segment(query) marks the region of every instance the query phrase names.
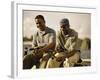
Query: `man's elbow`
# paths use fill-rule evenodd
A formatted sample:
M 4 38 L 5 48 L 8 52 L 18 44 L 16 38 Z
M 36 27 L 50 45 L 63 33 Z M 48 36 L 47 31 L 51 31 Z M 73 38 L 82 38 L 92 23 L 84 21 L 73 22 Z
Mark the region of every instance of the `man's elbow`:
M 54 42 L 50 43 L 52 49 L 55 49 L 56 43 L 57 42 Z

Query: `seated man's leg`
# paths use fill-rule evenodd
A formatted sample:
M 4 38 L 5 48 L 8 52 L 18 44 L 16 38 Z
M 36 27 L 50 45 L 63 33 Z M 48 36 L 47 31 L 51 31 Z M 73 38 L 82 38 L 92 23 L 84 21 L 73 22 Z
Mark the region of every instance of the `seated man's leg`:
M 72 67 L 73 66 L 79 61 L 80 57 L 80 52 L 78 51 L 76 52 L 74 52 L 76 53 L 72 56 L 68 58 L 69 67 Z
M 56 52 L 55 57 L 49 59 L 46 67 L 49 68 L 56 68 L 60 67 L 60 66 L 62 62 L 63 61 L 57 61 L 56 57 L 60 57 L 65 55 L 61 53 L 57 53 Z
M 50 58 L 48 61 L 46 68 L 58 68 L 62 62 L 60 62 L 56 61 L 56 58 L 52 58 L 54 59 Z
M 46 53 L 45 53 L 41 59 L 40 62 L 40 68 L 46 68 L 47 63 L 49 59 L 51 56 L 50 54 Z
M 33 65 L 36 65 L 39 61 L 39 59 L 33 54 L 29 54 L 25 56 L 23 60 L 23 69 L 31 69 Z

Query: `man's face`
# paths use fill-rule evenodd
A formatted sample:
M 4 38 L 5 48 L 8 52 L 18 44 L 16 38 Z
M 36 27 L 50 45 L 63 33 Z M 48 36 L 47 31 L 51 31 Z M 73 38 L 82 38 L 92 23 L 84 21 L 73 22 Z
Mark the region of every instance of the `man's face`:
M 65 32 L 69 30 L 69 27 L 66 25 L 60 23 L 60 29 L 64 32 Z
M 35 19 L 36 24 L 38 29 L 42 31 L 45 29 L 45 21 L 43 19 L 39 18 L 40 19 Z

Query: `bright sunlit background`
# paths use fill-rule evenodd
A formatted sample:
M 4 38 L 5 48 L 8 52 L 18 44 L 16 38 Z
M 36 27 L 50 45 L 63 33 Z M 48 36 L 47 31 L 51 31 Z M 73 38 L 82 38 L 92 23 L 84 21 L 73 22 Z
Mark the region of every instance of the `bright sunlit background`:
M 46 21 L 46 25 L 51 28 L 52 28 L 56 31 L 60 30 L 59 29 L 59 23 L 62 18 L 68 18 L 70 23 L 70 27 L 76 31 L 78 32 L 79 38 L 90 38 L 91 30 L 91 14 L 85 13 L 69 13 L 65 12 L 67 13 L 61 12 L 52 12 L 38 11 L 24 10 L 23 13 L 23 25 L 24 23 L 23 27 L 24 27 L 23 29 L 24 35 L 22 36 L 30 38 L 34 32 L 34 30 L 35 32 L 37 28 L 36 27 L 35 20 L 33 19 L 37 16 L 35 15 L 43 15 Z

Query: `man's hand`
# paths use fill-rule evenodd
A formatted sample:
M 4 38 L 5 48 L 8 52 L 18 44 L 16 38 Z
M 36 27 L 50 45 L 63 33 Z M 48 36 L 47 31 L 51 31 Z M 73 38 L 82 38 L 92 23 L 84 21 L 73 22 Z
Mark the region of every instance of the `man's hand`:
M 35 51 L 35 55 L 41 57 L 42 56 L 44 51 L 41 49 L 36 49 Z
M 61 62 L 59 61 L 64 61 L 65 59 L 65 57 L 63 55 L 62 57 L 58 57 L 57 56 L 56 61 Z

